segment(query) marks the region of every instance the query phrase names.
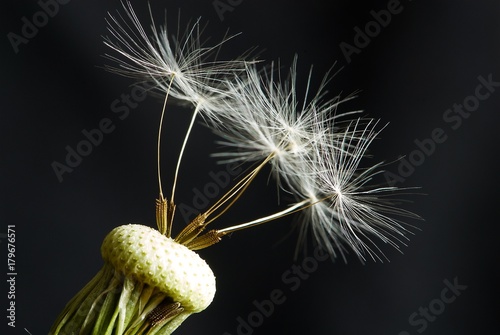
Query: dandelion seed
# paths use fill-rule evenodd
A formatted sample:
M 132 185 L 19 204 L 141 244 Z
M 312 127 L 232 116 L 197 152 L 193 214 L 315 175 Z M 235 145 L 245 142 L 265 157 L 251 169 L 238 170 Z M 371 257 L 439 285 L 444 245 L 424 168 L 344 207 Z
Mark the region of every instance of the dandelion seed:
M 160 121 L 158 141 L 158 177 L 160 184 L 160 195 L 158 201 L 158 206 L 167 209 L 166 217 L 161 218 L 161 230 L 165 229 L 169 237 L 169 227 L 173 218 L 175 191 L 182 158 L 195 121 L 199 115 L 207 119 L 217 121 L 220 113 L 225 111 L 226 101 L 230 96 L 228 92 L 228 83 L 229 79 L 242 72 L 247 61 L 240 59 L 221 61 L 216 58 L 219 48 L 233 37 L 224 38 L 221 42 L 211 46 L 206 46 L 201 42 L 203 29 L 199 20 L 187 27 L 186 32 L 182 37 L 170 37 L 167 31 L 166 24 L 158 29 L 155 25 L 150 7 L 151 27 L 151 32 L 149 36 L 134 11 L 129 1 L 123 4 L 125 17 L 119 13 L 116 17 L 110 15 L 107 21 L 110 37 L 105 38 L 105 44 L 120 56 L 105 55 L 119 66 L 115 67 L 107 66 L 110 71 L 126 76 L 152 82 L 157 91 L 165 94 L 165 102 Z M 178 158 L 170 200 L 166 201 L 163 196 L 159 166 L 160 138 L 167 99 L 170 96 L 193 105 L 194 109 Z
M 363 122 L 359 119 L 351 122 L 350 126 L 346 128 L 340 142 L 333 146 L 319 142 L 311 156 L 311 160 L 305 168 L 307 175 L 301 173 L 300 183 L 295 185 L 296 194 L 314 199 L 326 199 L 304 211 L 303 218 L 308 228 L 312 230 L 317 241 L 327 250 L 334 254 L 333 245 L 338 247 L 342 244 L 346 245 L 356 253 L 361 260 L 366 260 L 366 255 L 375 260 L 382 260 L 383 253 L 371 239 L 376 236 L 379 240 L 398 249 L 407 239 L 408 229 L 404 227 L 402 221 L 392 217 L 419 218 L 416 215 L 395 207 L 389 197 L 403 190 L 393 187 L 389 187 L 377 185 L 371 185 L 375 176 L 383 172 L 381 168 L 382 163 L 375 164 L 365 168 L 361 168 L 361 161 L 365 159 L 367 150 L 380 131 L 375 130 L 377 122 L 373 121 Z M 301 236 L 305 239 L 305 230 L 301 230 Z M 341 252 L 347 249 L 339 248 Z
M 294 175 L 296 168 L 308 159 L 311 148 L 317 141 L 327 141 L 331 139 L 319 128 L 332 119 L 338 118 L 344 115 L 335 115 L 335 111 L 340 104 L 352 98 L 352 95 L 340 100 L 339 96 L 329 99 L 324 99 L 326 85 L 331 79 L 330 73 L 326 74 L 316 94 L 309 99 L 309 86 L 311 78 L 311 71 L 307 80 L 307 88 L 304 94 L 304 101 L 301 105 L 297 96 L 296 86 L 297 74 L 297 58 L 294 59 L 288 78 L 282 82 L 275 78 L 273 65 L 268 73 L 258 70 L 255 64 L 247 64 L 246 69 L 247 75 L 242 78 L 237 78 L 230 90 L 235 97 L 228 102 L 237 102 L 232 105 L 228 104 L 226 108 L 231 112 L 221 114 L 221 125 L 213 125 L 217 134 L 224 139 L 217 143 L 233 151 L 226 151 L 213 154 L 222 163 L 259 161 L 270 155 L 274 174 L 280 185 L 282 178 L 287 185 L 293 183 L 285 181 Z M 278 72 L 277 78 L 282 77 Z
M 202 36 L 203 28 L 199 19 L 186 28 L 186 33 L 180 37 L 169 36 L 166 26 L 156 27 L 151 13 L 151 31 L 149 35 L 140 22 L 131 5 L 129 1 L 123 4 L 126 17 L 118 13 L 117 17 L 110 15 L 107 21 L 110 36 L 105 39 L 105 44 L 119 55 L 106 54 L 106 57 L 118 65 L 106 67 L 111 71 L 126 76 L 153 83 L 153 87 L 162 94 L 169 91 L 171 96 L 185 102 L 190 103 L 203 113 L 206 118 L 217 118 L 216 113 L 224 106 L 223 101 L 227 94 L 227 79 L 244 70 L 244 61 L 240 59 L 222 61 L 217 59 L 217 53 L 221 46 L 234 37 L 226 37 L 218 43 L 211 46 L 205 46 L 202 42 Z

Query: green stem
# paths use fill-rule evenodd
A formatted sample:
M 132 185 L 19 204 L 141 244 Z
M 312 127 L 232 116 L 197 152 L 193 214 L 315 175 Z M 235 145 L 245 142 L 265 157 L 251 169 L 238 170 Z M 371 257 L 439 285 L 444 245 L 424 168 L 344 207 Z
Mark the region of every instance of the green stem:
M 68 335 L 72 334 L 87 335 L 147 335 L 169 335 L 193 312 L 184 312 L 152 328 L 148 323 L 147 316 L 164 301 L 171 301 L 167 295 L 156 288 L 141 282 L 131 277 L 126 277 L 118 273 L 110 264 L 106 263 L 98 273 L 66 306 L 52 327 L 48 335 Z

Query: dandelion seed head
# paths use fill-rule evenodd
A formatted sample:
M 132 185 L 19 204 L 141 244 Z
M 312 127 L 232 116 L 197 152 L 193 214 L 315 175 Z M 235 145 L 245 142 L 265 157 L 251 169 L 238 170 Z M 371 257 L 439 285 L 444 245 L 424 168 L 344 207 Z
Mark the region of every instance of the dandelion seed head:
M 254 61 L 246 61 L 242 58 L 226 61 L 217 60 L 216 55 L 219 48 L 232 37 L 224 38 L 221 42 L 208 46 L 202 42 L 203 28 L 198 20 L 188 26 L 185 34 L 170 38 L 166 25 L 157 29 L 153 21 L 149 34 L 143 27 L 128 2 L 123 16 L 109 17 L 110 38 L 105 41 L 118 56 L 107 56 L 119 65 L 112 70 L 121 74 L 154 82 L 157 91 L 164 92 L 168 90 L 173 97 L 193 105 L 209 126 L 221 139 L 217 142 L 225 149 L 214 154 L 221 163 L 243 163 L 268 162 L 279 189 L 294 196 L 297 201 L 291 208 L 302 208 L 300 236 L 302 242 L 309 231 L 316 241 L 332 254 L 344 256 L 349 248 L 362 260 L 384 258 L 383 254 L 374 242 L 375 238 L 397 248 L 405 242 L 408 231 L 400 220 L 394 217 L 416 217 L 395 207 L 389 196 L 398 193 L 399 189 L 374 183 L 376 176 L 382 172 L 382 163 L 368 164 L 369 148 L 382 129 L 376 120 L 360 117 L 360 111 L 338 112 L 338 106 L 356 95 L 327 97 L 327 86 L 333 77 L 330 71 L 326 73 L 316 91 L 311 88 L 312 69 L 303 83 L 306 89 L 300 93 L 297 89 L 298 74 L 296 57 L 285 76 L 280 66 L 273 63 L 266 68 Z

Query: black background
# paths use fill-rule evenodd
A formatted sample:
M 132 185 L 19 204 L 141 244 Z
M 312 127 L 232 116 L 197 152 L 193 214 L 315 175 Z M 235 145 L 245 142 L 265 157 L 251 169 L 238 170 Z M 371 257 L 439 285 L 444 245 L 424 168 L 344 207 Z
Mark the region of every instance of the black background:
M 256 309 L 252 302 L 267 299 L 275 288 L 283 291 L 287 300 L 253 330 L 253 334 L 390 334 L 417 334 L 419 329 L 408 322 L 409 315 L 439 299 L 447 279 L 468 287 L 425 328 L 424 334 L 473 334 L 496 329 L 498 318 L 498 215 L 498 147 L 500 87 L 454 130 L 442 119 L 445 111 L 474 93 L 480 76 L 500 82 L 500 3 L 496 1 L 401 1 L 402 10 L 348 63 L 339 46 L 343 41 L 353 45 L 356 25 L 361 28 L 374 19 L 369 11 L 386 9 L 388 1 L 374 1 L 368 4 L 355 1 L 232 1 L 237 5 L 220 20 L 211 1 L 150 1 L 158 23 L 165 8 L 173 19 L 180 8 L 183 21 L 200 17 L 209 22 L 206 33 L 216 41 L 226 32 L 243 34 L 223 49 L 223 56 L 233 57 L 256 45 L 263 59 L 289 65 L 295 53 L 299 54 L 299 79 L 304 79 L 310 65 L 314 63 L 315 83 L 336 60 L 339 73 L 329 87 L 332 95 L 360 90 L 359 97 L 343 108 L 365 110 L 366 114 L 390 123 L 373 149 L 376 160 L 392 161 L 417 149 L 414 141 L 429 138 L 434 128 L 443 128 L 447 137 L 399 187 L 420 186 L 423 195 L 408 198 L 414 202 L 404 206 L 426 219 L 411 222 L 419 227 L 402 254 L 387 246 L 380 246 L 391 261 L 362 264 L 351 254 L 346 265 L 341 261 L 320 263 L 295 292 L 280 277 L 294 265 L 295 232 L 290 233 L 290 217 L 238 234 L 199 254 L 210 264 L 217 277 L 217 295 L 207 310 L 188 319 L 175 334 L 237 334 L 238 317 L 245 319 Z M 30 20 L 40 8 L 35 1 L 6 2 L 1 8 L 1 131 L 1 231 L 5 235 L 8 225 L 16 224 L 16 329 L 8 328 L 8 334 L 45 334 L 64 305 L 102 266 L 99 250 L 103 237 L 114 227 L 132 221 L 154 226 L 154 200 L 157 194 L 155 140 L 161 101 L 149 96 L 122 121 L 110 109 L 112 101 L 130 92 L 132 81 L 103 71 L 103 54 L 108 51 L 102 42 L 107 12 L 121 8 L 119 1 L 73 0 L 59 8 L 59 12 L 15 53 L 6 35 L 10 32 L 21 34 L 23 15 Z M 200 124 L 194 130 L 183 165 L 177 197 L 179 203 L 191 204 L 195 187 L 201 188 L 210 181 L 209 172 L 222 170 L 208 154 L 217 151 L 214 136 Z M 214 225 L 221 227 L 271 213 L 277 206 L 275 190 L 263 174 L 236 208 Z M 64 162 L 67 144 L 74 148 L 84 137 L 80 131 L 94 129 L 104 117 L 112 119 L 116 128 L 60 183 L 50 165 L 55 161 Z M 169 180 L 190 111 L 172 106 L 166 123 L 163 152 L 164 180 Z M 5 329 L 8 286 L 2 282 L 0 322 Z M 132 1 L 143 22 L 147 22 L 147 5 L 141 1 Z M 7 240 L 1 239 L 1 264 L 7 264 Z M 397 173 L 398 161 L 386 168 Z M 183 224 L 179 214 L 176 229 Z M 168 24 L 175 29 L 175 19 Z

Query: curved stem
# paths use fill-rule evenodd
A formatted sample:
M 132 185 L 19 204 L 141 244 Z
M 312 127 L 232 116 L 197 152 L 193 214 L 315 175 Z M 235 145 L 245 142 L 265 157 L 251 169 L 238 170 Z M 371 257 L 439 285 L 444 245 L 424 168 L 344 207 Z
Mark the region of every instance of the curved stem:
M 174 202 L 174 197 L 178 176 L 179 171 L 181 162 L 185 148 L 196 118 L 200 110 L 200 104 L 198 104 L 195 109 L 192 116 L 191 121 L 185 136 L 179 155 L 175 172 L 172 190 L 171 197 L 171 201 Z
M 226 234 L 252 227 L 261 224 L 277 219 L 296 212 L 301 210 L 310 205 L 310 200 L 306 199 L 284 210 L 265 217 L 260 218 L 252 221 L 230 227 L 218 230 L 219 234 Z
M 159 125 L 157 143 L 157 173 L 158 177 L 159 189 L 160 199 L 163 200 L 162 184 L 161 179 L 160 155 L 161 135 L 162 133 L 163 123 L 166 107 L 170 91 L 175 75 L 173 75 L 170 81 L 166 94 L 161 114 Z
M 211 216 L 215 212 L 228 201 L 231 200 L 227 206 L 219 213 L 213 218 L 206 222 L 206 226 L 207 225 L 212 222 L 226 212 L 239 198 L 245 191 L 249 185 L 254 179 L 261 170 L 274 156 L 274 154 L 270 154 L 269 156 L 250 172 L 246 175 L 227 192 L 212 205 L 205 213 L 207 217 Z

